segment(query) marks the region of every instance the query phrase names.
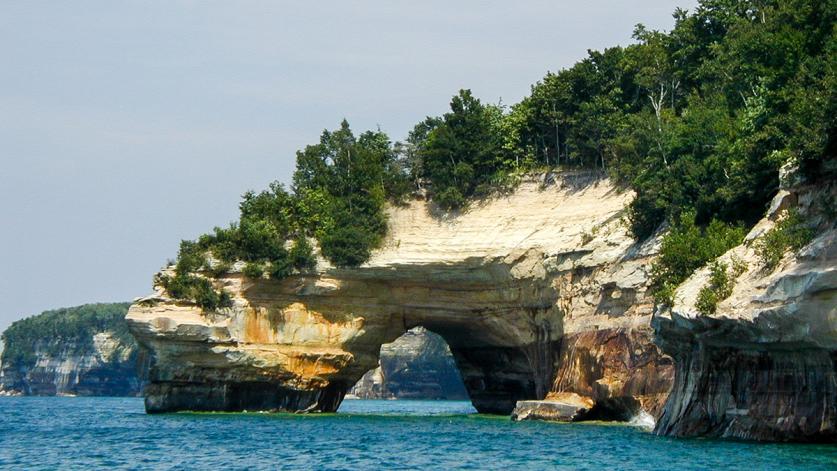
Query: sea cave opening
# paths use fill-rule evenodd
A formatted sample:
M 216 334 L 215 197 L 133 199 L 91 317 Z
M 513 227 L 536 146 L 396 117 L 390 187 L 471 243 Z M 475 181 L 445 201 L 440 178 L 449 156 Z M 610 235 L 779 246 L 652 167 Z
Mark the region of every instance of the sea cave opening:
M 423 401 L 460 401 L 456 411 L 477 412 L 470 404 L 464 405 L 460 402 L 471 400 L 454 357 L 448 344 L 443 337 L 423 327 L 419 326 L 408 330 L 394 341 L 381 346 L 378 366 L 366 372 L 348 392 L 340 408 L 340 412 L 357 407 L 352 400 L 400 400 Z M 430 413 L 450 409 L 450 405 L 437 404 L 415 405 L 417 412 L 424 410 Z

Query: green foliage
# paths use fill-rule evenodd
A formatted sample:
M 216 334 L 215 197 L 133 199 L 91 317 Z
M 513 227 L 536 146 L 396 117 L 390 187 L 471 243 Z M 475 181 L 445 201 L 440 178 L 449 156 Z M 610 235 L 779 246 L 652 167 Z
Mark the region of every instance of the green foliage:
M 217 262 L 212 266 L 208 261 L 204 263 L 203 271 L 213 278 L 219 278 L 229 273 L 232 268 L 231 264 L 223 261 Z
M 295 207 L 294 197 L 285 190 L 284 186 L 277 182 L 272 182 L 267 190 L 257 194 L 251 190 L 245 193 L 239 206 L 242 221 L 263 221 L 270 224 L 277 234 L 286 234 L 294 227 Z
M 284 248 L 287 241 L 316 237 L 323 256 L 340 268 L 362 265 L 386 234 L 385 202 L 402 203 L 415 192 L 428 194 L 442 210 L 466 207 L 470 199 L 511 189 L 521 173 L 568 167 L 596 169 L 636 192 L 626 217 L 636 239 L 645 239 L 668 221 L 674 227 L 664 240 L 662 257 L 654 272 L 658 298 L 669 303 L 675 286 L 693 271 L 714 258 L 742 237 L 742 228 L 758 220 L 778 186 L 778 168 L 789 161 L 797 163 L 810 180 L 837 176 L 837 27 L 837 0 L 701 0 L 693 11 L 675 10 L 675 27 L 668 33 L 636 26 L 633 45 L 593 51 L 569 68 L 549 73 L 532 87 L 530 94 L 511 107 L 483 103 L 468 90 L 462 90 L 450 101 L 450 111 L 439 117 L 426 117 L 411 130 L 404 142 L 394 144 L 380 129 L 355 136 L 345 119 L 337 130 L 322 132 L 319 142 L 298 151 L 291 192 L 276 182 L 260 193 L 248 192 L 242 197 L 238 222 L 182 244 L 176 268 L 179 292 L 194 295 L 198 289 L 212 303 L 211 297 L 187 276 L 203 269 L 208 275 L 220 272 L 205 268 L 208 253 L 227 264 L 240 260 L 265 266 L 274 279 L 312 267 L 313 254 L 306 242 L 289 253 Z M 796 245 L 800 236 L 792 232 L 771 234 L 763 240 L 765 264 L 774 267 L 786 247 Z
M 272 260 L 271 259 L 269 273 L 272 279 L 280 280 L 292 274 L 293 267 L 291 261 L 287 255 L 286 256 Z
M 130 303 L 114 303 L 110 304 L 91 304 L 68 308 L 46 311 L 38 315 L 16 321 L 1 335 L 4 346 L 1 362 L 5 365 L 15 365 L 26 368 L 34 366 L 37 350 L 51 356 L 55 356 L 61 353 L 61 348 L 72 348 L 67 354 L 72 355 L 80 354 L 94 349 L 93 336 L 98 333 L 107 331 L 123 346 L 135 346 L 134 341 L 128 330 L 124 319 Z
M 177 262 L 175 269 L 177 273 L 181 275 L 196 271 L 204 266 L 205 262 L 205 255 L 200 244 L 193 242 L 194 241 L 183 240 L 181 242 Z
M 360 228 L 347 225 L 337 225 L 323 237 L 321 241 L 322 253 L 338 267 L 347 267 L 358 266 L 369 258 L 370 254 L 370 248 L 374 243 L 368 239 L 370 237 L 369 233 Z
M 325 131 L 318 145 L 309 146 L 299 154 L 297 171 L 294 177 L 295 190 L 298 194 L 319 195 L 322 204 L 309 206 L 318 213 L 310 212 L 308 217 L 319 222 L 313 231 L 319 240 L 321 250 L 324 256 L 337 266 L 358 266 L 367 260 L 373 248 L 379 244 L 386 232 L 386 222 L 384 207 L 387 195 L 386 182 L 392 182 L 401 178 L 388 173 L 394 168 L 395 153 L 388 138 L 384 133 L 368 131 L 356 139 L 350 129 L 348 123 L 344 121 L 339 129 L 333 132 Z
M 177 273 L 173 276 L 164 276 L 160 278 L 160 283 L 173 298 L 178 299 L 190 300 L 202 308 L 210 310 L 229 306 L 231 302 L 228 294 L 222 290 L 216 290 L 209 279 L 199 276 L 186 273 Z
M 464 205 L 466 199 L 474 194 L 477 187 L 490 181 L 497 171 L 503 167 L 501 126 L 502 112 L 498 107 L 484 105 L 467 90 L 461 90 L 450 102 L 451 111 L 443 116 L 428 133 L 425 141 L 420 148 L 423 176 L 431 184 L 434 199 L 439 206 L 445 209 L 453 209 Z
M 246 261 L 255 262 L 263 260 L 271 260 L 284 257 L 284 237 L 271 221 L 264 219 L 256 219 L 242 218 L 239 231 L 240 235 L 238 248 L 239 252 L 239 258 Z
M 309 270 L 316 267 L 316 259 L 313 253 L 313 249 L 306 237 L 300 237 L 295 240 L 289 254 L 290 261 L 293 267 L 299 270 Z
M 673 301 L 674 289 L 696 270 L 738 244 L 743 240 L 745 232 L 742 227 L 729 225 L 714 219 L 705 229 L 695 224 L 695 216 L 692 211 L 684 214 L 663 238 L 659 256 L 652 267 L 652 284 L 657 302 L 670 305 Z
M 666 217 L 668 204 L 664 196 L 660 190 L 663 187 L 656 187 L 648 185 L 647 189 L 638 193 L 628 208 L 628 222 L 632 233 L 638 240 L 642 240 L 653 234 Z
M 327 189 L 323 188 L 298 188 L 295 193 L 297 200 L 297 220 L 302 232 L 315 235 L 319 238 L 329 228 L 333 226 L 334 222 L 330 210 L 332 198 Z
M 405 141 L 395 143 L 394 150 L 399 166 L 408 177 L 412 189 L 420 191 L 423 187 L 425 171 L 424 168 L 424 158 L 428 137 L 433 130 L 439 127 L 443 124 L 442 118 L 434 117 L 427 117 L 422 121 L 415 125 L 408 135 Z
M 474 196 L 479 197 L 488 197 L 494 195 L 506 195 L 512 193 L 517 187 L 521 180 L 522 173 L 511 170 L 498 170 L 486 181 L 478 185 L 474 191 Z
M 813 239 L 814 231 L 797 211 L 792 210 L 785 213 L 775 226 L 757 241 L 755 247 L 760 260 L 768 272 L 775 270 L 787 250 L 798 251 Z
M 829 178 L 837 174 L 837 138 L 837 60 L 836 1 L 792 0 L 788 1 L 704 0 L 691 12 L 675 11 L 675 27 L 669 34 L 638 26 L 635 31 L 636 44 L 593 52 L 570 68 L 549 74 L 532 87 L 532 93 L 510 109 L 501 125 L 504 164 L 527 170 L 539 165 L 577 166 L 607 170 L 615 180 L 631 187 L 637 194 L 628 214 L 631 230 L 639 240 L 651 235 L 664 221 L 676 219 L 680 213 L 693 210 L 700 226 L 716 218 L 727 223 L 752 224 L 762 216 L 765 206 L 778 187 L 778 168 L 787 161 L 798 161 L 810 179 Z
M 216 257 L 227 264 L 234 263 L 239 257 L 239 229 L 237 224 L 232 224 L 227 228 L 215 227 L 212 235 L 207 234 L 201 236 L 198 240 L 198 244 L 205 250 L 209 251 Z
M 247 277 L 253 279 L 257 279 L 261 278 L 264 274 L 265 270 L 264 266 L 258 262 L 249 262 L 243 267 L 242 273 Z
M 444 209 L 449 209 L 447 210 L 458 208 L 464 206 L 466 202 L 466 197 L 462 194 L 460 190 L 452 186 L 439 189 L 434 195 L 433 198 L 437 205 Z
M 344 120 L 339 130 L 323 133 L 320 144 L 307 147 L 303 153 L 307 161 L 317 161 L 316 167 L 327 174 L 319 179 L 304 178 L 315 172 L 298 168 L 294 179 L 296 192 L 322 195 L 324 202 L 315 218 L 323 223 L 313 232 L 318 237 L 322 254 L 337 266 L 356 266 L 367 260 L 372 249 L 380 243 L 386 231 L 384 208 L 386 197 L 386 181 L 392 182 L 400 178 L 387 173 L 394 167 L 395 154 L 387 136 L 381 132 L 366 132 L 356 139 Z
M 732 273 L 734 278 L 737 279 L 741 275 L 747 271 L 749 267 L 746 262 L 734 256 L 732 258 Z
M 400 201 L 412 190 L 409 170 L 395 150 L 385 133 L 368 131 L 356 138 L 344 120 L 339 129 L 332 132 L 324 131 L 318 144 L 308 146 L 297 154 L 297 166 L 293 180 L 293 192 L 288 192 L 280 183 L 272 183 L 267 191 L 245 193 L 240 204 L 240 219 L 226 228 L 216 227 L 213 233 L 200 236 L 197 241 L 182 241 L 174 276 L 161 280 L 169 293 L 175 298 L 192 300 L 207 308 L 216 308 L 224 304 L 223 292 L 216 292 L 209 281 L 194 274 L 199 272 L 216 277 L 228 271 L 234 261 L 246 261 L 244 276 L 259 278 L 266 270 L 274 280 L 287 277 L 297 270 L 307 270 L 316 267 L 316 259 L 307 237 L 311 234 L 318 239 L 323 255 L 337 266 L 346 267 L 356 266 L 365 262 L 386 233 L 385 203 L 387 199 Z M 295 240 L 290 253 L 284 248 L 287 240 Z M 207 261 L 210 254 L 220 262 L 213 266 Z
M 732 274 L 729 273 L 729 267 L 725 263 L 718 261 L 713 262 L 710 266 L 710 278 L 708 284 L 702 287 L 698 294 L 696 307 L 701 315 L 710 315 L 715 313 L 719 302 L 729 297 L 732 293 L 734 282 L 747 268 L 746 263 L 739 259 L 733 257 Z

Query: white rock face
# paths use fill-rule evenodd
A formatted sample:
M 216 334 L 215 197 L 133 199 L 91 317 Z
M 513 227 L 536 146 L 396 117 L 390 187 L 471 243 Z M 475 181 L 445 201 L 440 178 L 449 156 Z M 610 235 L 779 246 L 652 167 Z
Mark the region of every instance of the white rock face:
M 837 228 L 824 229 L 805 247 L 797 254 L 788 252 L 774 271 L 767 271 L 758 257 L 756 241 L 776 225 L 776 220 L 788 207 L 796 207 L 797 194 L 782 190 L 773 200 L 767 216 L 751 229 L 743 244 L 733 248 L 717 259 L 730 267 L 736 259 L 745 262 L 748 269 L 737 278 L 731 296 L 720 302 L 716 313 L 710 317 L 732 319 L 752 324 L 759 332 L 753 342 L 801 342 L 824 348 L 837 349 L 837 304 L 832 296 L 837 284 Z M 695 306 L 699 290 L 709 283 L 709 266 L 698 270 L 677 289 L 672 313 L 661 313 L 662 317 L 673 315 L 692 320 L 701 316 Z M 784 327 L 764 325 L 759 330 L 759 323 L 784 322 Z
M 92 339 L 92 348 L 86 344 L 79 344 L 61 339 L 41 339 L 29 346 L 35 359 L 34 364 L 25 366 L 6 364 L 0 370 L 0 390 L 10 395 L 65 395 L 102 396 L 135 396 L 140 392 L 141 384 L 138 373 L 137 348 L 135 344 L 127 345 L 114 338 L 111 331 L 97 332 Z
M 148 411 L 188 409 L 226 410 L 247 409 L 335 410 L 347 389 L 378 363 L 380 347 L 419 325 L 441 335 L 450 346 L 474 405 L 481 411 L 509 413 L 518 399 L 541 399 L 550 391 L 570 391 L 595 399 L 637 395 L 652 410 L 667 390 L 667 379 L 647 385 L 649 375 L 670 369 L 650 342 L 651 301 L 646 291 L 647 276 L 657 243 L 635 244 L 621 220 L 632 193 L 616 190 L 607 180 L 586 172 L 549 177 L 555 182 L 543 187 L 541 177 L 523 183 L 514 193 L 477 203 L 461 214 L 441 214 L 421 200 L 389 210 L 389 235 L 367 264 L 355 269 L 336 269 L 322 262 L 316 274 L 291 276 L 281 281 L 247 280 L 235 272 L 215 281 L 232 295 L 235 307 L 212 312 L 168 299 L 163 291 L 132 306 L 127 317 L 134 335 L 156 358 L 146 402 Z
M 473 259 L 498 258 L 521 255 L 526 251 L 536 250 L 551 255 L 564 254 L 581 250 L 592 252 L 592 247 L 585 250 L 584 235 L 596 236 L 603 230 L 614 236 L 607 245 L 614 247 L 633 243 L 614 223 L 633 196 L 631 192 L 619 192 L 605 180 L 594 179 L 589 173 L 566 176 L 561 184 L 542 188 L 537 180 L 524 182 L 513 194 L 494 198 L 482 203 L 474 203 L 464 214 L 440 215 L 429 209 L 424 202 L 416 201 L 403 208 L 397 207 L 389 209 L 389 235 L 381 250 L 377 251 L 367 264 L 368 268 L 434 264 L 457 265 Z M 597 258 L 606 258 L 608 253 L 597 253 Z M 537 270 L 537 264 L 530 267 L 519 267 Z
M 771 204 L 769 214 L 751 230 L 744 242 L 719 258 L 730 266 L 734 258 L 746 262 L 748 270 L 736 279 L 731 296 L 719 303 L 715 315 L 701 316 L 695 306 L 699 290 L 709 283 L 709 268 L 700 269 L 677 289 L 672 310 L 659 313 L 655 320 L 658 344 L 676 360 L 676 382 L 657 428 L 658 433 L 673 435 L 706 435 L 765 440 L 834 440 L 837 435 L 837 376 L 834 359 L 837 354 L 837 234 L 832 217 L 824 214 L 823 203 L 837 200 L 834 186 L 818 185 L 781 190 Z M 757 255 L 757 240 L 769 231 L 787 208 L 794 208 L 818 226 L 818 235 L 798 253 L 786 253 L 776 270 L 767 271 Z

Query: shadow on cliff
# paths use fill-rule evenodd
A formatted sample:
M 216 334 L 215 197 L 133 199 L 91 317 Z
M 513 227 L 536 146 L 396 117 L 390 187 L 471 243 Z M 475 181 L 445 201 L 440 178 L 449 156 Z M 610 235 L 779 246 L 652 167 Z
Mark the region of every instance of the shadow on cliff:
M 527 175 L 510 187 L 501 187 L 493 190 L 487 195 L 471 196 L 465 206 L 457 209 L 447 210 L 440 207 L 430 199 L 425 197 L 427 213 L 434 219 L 440 222 L 450 222 L 473 210 L 484 208 L 496 200 L 509 197 L 515 193 L 521 184 L 528 183 L 537 183 L 539 192 L 553 189 L 562 192 L 564 197 L 571 196 L 608 181 L 608 176 L 606 172 L 599 170 L 579 170 L 575 171 L 548 172 L 540 174 Z M 614 185 L 604 196 L 609 196 L 626 191 L 626 187 Z

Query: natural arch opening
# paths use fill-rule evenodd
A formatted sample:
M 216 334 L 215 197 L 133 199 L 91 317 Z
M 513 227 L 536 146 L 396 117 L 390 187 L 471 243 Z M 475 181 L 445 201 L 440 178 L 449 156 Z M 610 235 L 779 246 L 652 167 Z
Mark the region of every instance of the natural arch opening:
M 497 313 L 453 313 L 449 310 L 423 309 L 390 318 L 379 332 L 371 329 L 366 332 L 374 338 L 389 338 L 391 343 L 366 344 L 355 351 L 367 350 L 367 355 L 357 356 L 352 368 L 344 368 L 344 377 L 350 380 L 345 383 L 344 391 L 352 396 L 393 398 L 410 397 L 460 398 L 468 400 L 479 413 L 508 415 L 519 400 L 541 399 L 546 395 L 554 361 L 555 344 L 549 322 L 540 310 L 531 310 L 523 319 L 498 317 Z M 445 351 L 441 362 L 429 368 L 412 365 L 424 384 L 423 391 L 413 394 L 406 391 L 402 384 L 386 384 L 399 376 L 388 363 L 387 351 L 400 349 L 421 338 L 416 333 L 427 333 L 432 336 L 432 349 Z M 438 386 L 440 380 L 448 383 L 442 387 Z M 407 369 L 405 364 L 400 366 L 401 371 Z M 374 367 L 385 364 L 379 371 Z
M 346 399 L 415 399 L 438 400 L 468 400 L 469 397 L 453 355 L 447 343 L 441 336 L 422 327 L 416 327 L 407 331 L 393 342 L 381 346 L 378 366 L 368 371 L 347 393 Z
M 142 338 L 157 358 L 145 391 L 147 412 L 164 412 L 180 410 L 266 410 L 310 412 L 336 412 L 347 393 L 370 370 L 378 366 L 381 346 L 392 342 L 415 327 L 424 327 L 446 341 L 472 406 L 480 413 L 509 415 L 519 400 L 544 399 L 551 386 L 562 330 L 561 310 L 555 306 L 555 288 L 541 278 L 517 280 L 510 272 L 514 268 L 504 261 L 486 265 L 484 261 L 470 261 L 457 265 L 423 265 L 420 270 L 398 269 L 364 275 L 354 271 L 335 271 L 335 276 L 303 277 L 253 282 L 245 278 L 234 280 L 241 295 L 229 312 L 209 313 L 192 306 L 177 306 L 175 317 L 190 327 L 173 331 L 174 322 L 160 321 L 159 305 L 135 307 L 132 315 L 150 334 L 163 328 L 166 346 L 158 334 Z M 518 260 L 540 260 L 542 255 L 525 253 Z M 181 334 L 176 343 L 168 339 Z
M 171 297 L 159 281 L 153 295 L 134 303 L 127 317 L 133 335 L 155 358 L 145 393 L 147 412 L 186 410 L 268 410 L 302 412 L 335 412 L 352 386 L 379 363 L 380 348 L 419 325 L 441 336 L 449 346 L 472 405 L 481 413 L 510 414 L 519 401 L 544 400 L 549 393 L 572 393 L 594 402 L 615 397 L 635 397 L 646 410 L 658 411 L 671 383 L 672 368 L 651 340 L 652 301 L 647 292 L 647 269 L 656 249 L 654 244 L 636 244 L 625 232 L 618 219 L 632 196 L 586 176 L 573 174 L 561 179 L 556 191 L 545 191 L 543 181 L 528 181 L 511 195 L 484 200 L 463 212 L 440 220 L 419 200 L 389 211 L 390 233 L 366 264 L 355 268 L 319 264 L 317 269 L 279 279 L 252 279 L 235 270 L 211 281 L 231 296 L 232 306 L 212 311 Z M 621 416 L 635 406 L 616 404 L 591 412 L 596 417 Z M 576 186 L 577 176 L 588 183 Z

